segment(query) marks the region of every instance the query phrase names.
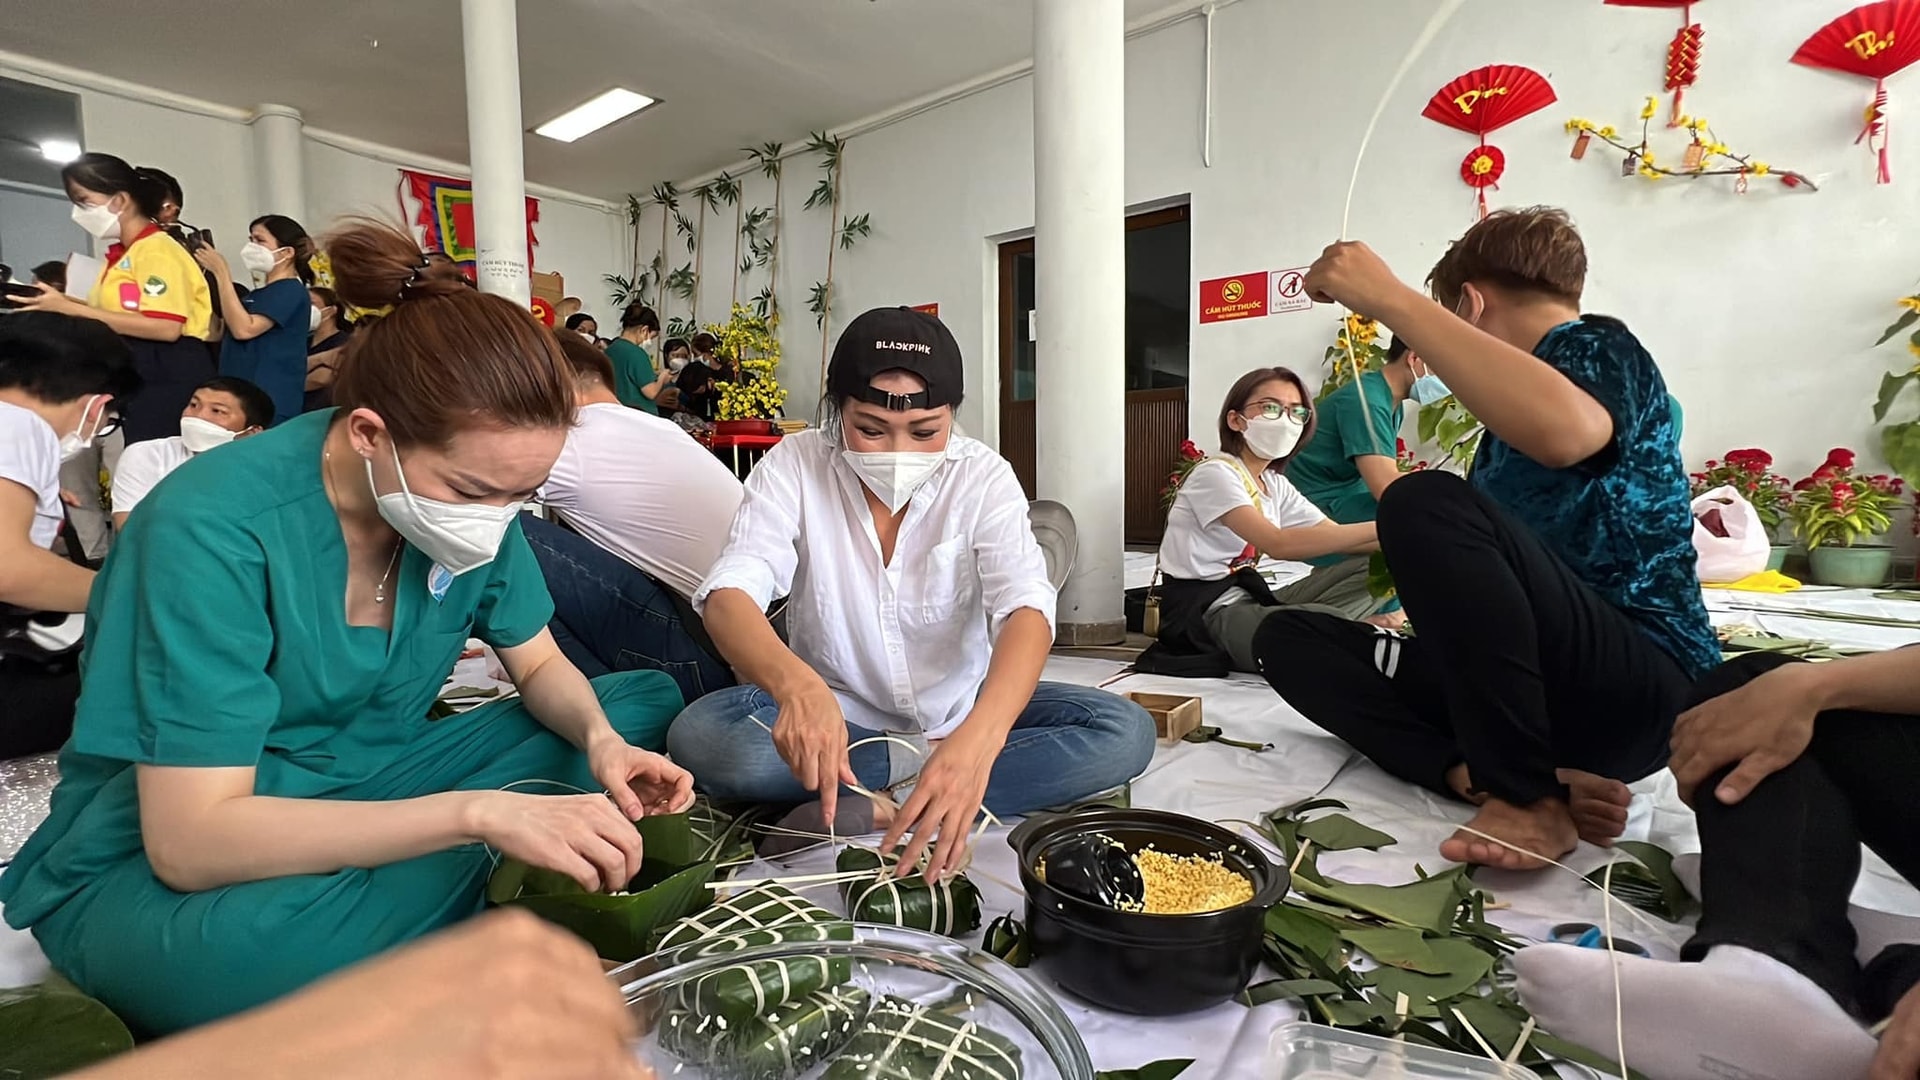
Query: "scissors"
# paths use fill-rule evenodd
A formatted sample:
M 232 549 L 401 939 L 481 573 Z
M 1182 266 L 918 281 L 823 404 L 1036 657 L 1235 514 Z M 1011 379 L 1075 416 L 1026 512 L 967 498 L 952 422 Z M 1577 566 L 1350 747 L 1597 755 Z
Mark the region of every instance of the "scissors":
M 1551 943 L 1572 945 L 1576 947 L 1594 949 L 1607 949 L 1608 941 L 1601 928 L 1592 924 L 1575 922 L 1556 925 L 1548 938 Z M 1612 950 L 1618 953 L 1650 958 L 1650 954 L 1646 948 L 1636 942 L 1615 936 L 1611 940 Z

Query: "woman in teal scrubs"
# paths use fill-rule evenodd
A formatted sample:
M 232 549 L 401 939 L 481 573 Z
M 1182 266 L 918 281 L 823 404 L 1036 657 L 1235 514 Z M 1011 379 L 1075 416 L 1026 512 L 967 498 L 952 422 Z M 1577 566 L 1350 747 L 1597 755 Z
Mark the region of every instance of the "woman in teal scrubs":
M 574 416 L 572 385 L 556 343 L 527 312 L 430 265 L 404 233 L 363 223 L 330 238 L 339 296 L 357 307 L 397 306 L 353 341 L 336 381 L 337 409 L 304 415 L 228 453 L 204 455 L 164 479 L 120 539 L 91 596 L 82 695 L 50 816 L 0 880 L 6 921 L 33 930 L 55 967 L 145 1035 L 159 1035 L 237 1012 L 478 911 L 493 850 L 569 874 L 588 888 L 622 888 L 642 859 L 633 818 L 680 808 L 691 798 L 691 777 L 655 752 L 682 703 L 673 679 L 655 672 L 618 673 L 589 683 L 561 654 L 546 629 L 553 606 L 517 521 L 520 506 L 546 478 Z M 470 635 L 494 646 L 520 695 L 442 720 L 429 712 Z

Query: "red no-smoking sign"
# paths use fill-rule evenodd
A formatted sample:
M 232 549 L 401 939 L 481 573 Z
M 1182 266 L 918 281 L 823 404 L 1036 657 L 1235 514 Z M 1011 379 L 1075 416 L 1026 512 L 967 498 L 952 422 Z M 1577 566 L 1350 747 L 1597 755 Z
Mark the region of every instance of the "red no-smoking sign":
M 1315 304 L 1305 288 L 1305 277 L 1309 268 L 1303 267 L 1272 272 L 1270 276 L 1273 291 L 1268 309 L 1270 313 L 1282 313 L 1310 310 Z

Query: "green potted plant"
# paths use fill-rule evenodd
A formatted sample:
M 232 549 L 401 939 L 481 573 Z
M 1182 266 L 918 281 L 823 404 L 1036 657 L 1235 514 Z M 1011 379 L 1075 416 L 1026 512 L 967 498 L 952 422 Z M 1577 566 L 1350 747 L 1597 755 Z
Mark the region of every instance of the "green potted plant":
M 1705 470 L 1691 474 L 1691 495 L 1696 498 L 1722 486 L 1732 487 L 1753 506 L 1760 520 L 1774 541 L 1768 569 L 1779 570 L 1792 548 L 1792 543 L 1779 543 L 1779 527 L 1786 518 L 1794 497 L 1791 480 L 1770 470 L 1774 459 L 1760 448 L 1729 450 L 1720 460 L 1707 460 Z
M 1869 588 L 1886 582 L 1892 564 L 1892 547 L 1884 543 L 1860 543 L 1882 537 L 1892 528 L 1891 512 L 1900 502 L 1904 484 L 1899 478 L 1858 473 L 1855 469 L 1856 456 L 1852 450 L 1836 448 L 1812 475 L 1796 484 L 1789 512 L 1797 534 L 1808 546 L 1813 579 L 1819 584 Z

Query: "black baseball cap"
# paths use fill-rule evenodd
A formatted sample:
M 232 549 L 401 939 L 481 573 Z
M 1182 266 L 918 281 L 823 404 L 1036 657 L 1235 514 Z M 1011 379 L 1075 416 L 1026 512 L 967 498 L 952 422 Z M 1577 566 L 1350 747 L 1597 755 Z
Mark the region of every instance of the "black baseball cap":
M 827 378 L 828 394 L 836 401 L 853 398 L 899 412 L 959 405 L 963 397 L 963 367 L 960 349 L 951 333 L 937 317 L 905 307 L 875 308 L 856 317 L 839 338 L 831 358 Z M 911 394 L 893 394 L 871 387 L 872 378 L 891 370 L 903 370 L 920 377 L 926 390 Z

